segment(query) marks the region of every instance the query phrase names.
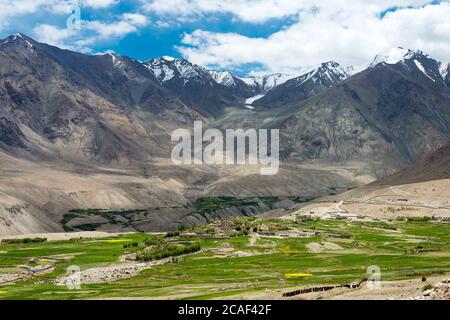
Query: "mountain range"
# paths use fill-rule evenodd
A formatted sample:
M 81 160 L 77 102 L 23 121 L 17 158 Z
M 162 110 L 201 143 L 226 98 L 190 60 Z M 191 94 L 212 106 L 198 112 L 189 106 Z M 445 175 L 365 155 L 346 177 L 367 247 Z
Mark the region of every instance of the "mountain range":
M 396 48 L 377 56 L 364 68 L 357 71 L 334 62 L 325 62 L 301 74 L 276 74 L 248 77 L 240 77 L 226 71 L 212 71 L 181 58 L 163 57 L 143 62 L 117 54 L 87 55 L 40 43 L 21 33 L 0 41 L 0 212 L 0 233 L 8 234 L 62 230 L 61 219 L 69 211 L 75 209 L 135 210 L 144 208 L 151 211 L 146 218 L 139 217 L 143 230 L 169 229 L 181 224 L 207 221 L 211 217 L 195 216 L 180 209 L 201 197 L 231 196 L 236 197 L 317 197 L 363 185 L 421 160 L 450 141 L 450 65 L 436 60 L 419 50 Z M 214 128 L 280 128 L 282 165 L 279 175 L 272 177 L 259 176 L 257 167 L 195 166 L 173 166 L 170 160 L 171 132 L 178 128 L 191 129 L 194 120 L 203 120 L 206 126 Z M 240 213 L 221 212 L 213 217 Z M 252 211 L 266 207 L 262 204 Z

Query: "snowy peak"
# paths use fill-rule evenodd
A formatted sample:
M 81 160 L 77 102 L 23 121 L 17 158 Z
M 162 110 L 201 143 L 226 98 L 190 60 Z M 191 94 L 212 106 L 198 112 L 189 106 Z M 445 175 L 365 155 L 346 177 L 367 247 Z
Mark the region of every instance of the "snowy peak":
M 237 82 L 238 78 L 237 78 L 232 74 L 229 72 L 225 72 L 209 71 L 209 72 L 211 76 L 214 80 L 217 83 L 226 87 L 230 87 L 233 88 L 237 87 L 238 83 Z
M 32 39 L 20 33 L 12 35 L 0 41 L 0 50 L 3 50 L 12 56 L 19 57 L 23 59 L 28 59 L 33 60 L 37 58 L 38 52 L 38 48 L 39 44 Z
M 200 66 L 196 65 L 195 65 L 184 59 L 175 59 L 172 63 L 180 74 L 181 74 L 183 78 L 189 79 L 198 78 L 209 78 L 210 76 L 209 72 L 204 68 Z
M 166 61 L 171 62 L 172 62 L 176 60 L 176 58 L 171 56 L 163 56 L 160 58 Z
M 351 76 L 350 69 L 341 67 L 338 63 L 331 61 L 309 69 L 309 71 L 300 75 L 296 74 L 283 74 L 279 73 L 265 76 L 244 78 L 241 79 L 249 85 L 260 88 L 260 89 L 264 94 L 280 86 L 299 86 L 310 80 L 315 82 L 318 84 L 323 84 L 326 86 L 331 86 Z
M 239 78 L 243 81 L 248 85 L 255 88 L 261 92 L 266 93 L 276 87 L 281 85 L 287 81 L 294 78 L 298 76 L 294 74 L 287 74 L 278 73 L 274 74 L 260 76 L 256 76 L 244 78 Z
M 163 83 L 171 80 L 175 78 L 179 78 L 183 79 L 187 81 L 195 79 L 202 80 L 212 80 L 211 76 L 207 70 L 201 66 L 195 65 L 184 59 L 166 56 L 154 59 L 145 62 L 143 65 L 152 72 L 159 81 Z
M 336 62 L 330 61 L 321 64 L 310 71 L 300 76 L 290 80 L 285 83 L 284 86 L 289 87 L 299 87 L 311 83 L 311 85 L 317 85 L 326 87 L 330 87 L 346 79 L 351 75 L 348 68 L 344 68 Z
M 314 68 L 310 68 L 307 72 L 299 76 L 294 77 L 277 86 L 262 96 L 256 96 L 246 100 L 247 107 L 257 108 L 261 107 L 268 108 L 275 108 L 297 103 L 301 102 L 332 87 L 348 78 L 350 75 L 347 68 L 344 68 L 337 63 L 332 61 L 320 64 Z
M 143 64 L 146 68 L 152 72 L 157 79 L 161 82 L 166 82 L 172 79 L 175 75 L 174 67 L 173 67 L 171 63 L 175 60 L 167 60 L 163 57 L 155 59 L 153 59 L 148 61 Z
M 413 58 L 429 57 L 420 50 L 415 50 L 407 49 L 400 47 L 395 47 L 385 52 L 377 55 L 372 62 L 369 67 L 374 67 L 379 64 L 382 63 L 393 65 L 399 63 L 404 62 Z
M 417 75 L 423 79 L 428 80 L 440 85 L 445 84 L 448 73 L 448 65 L 434 59 L 420 50 L 411 50 L 398 47 L 392 49 L 385 53 L 377 55 L 374 60 L 370 65 L 369 68 L 373 68 L 379 64 L 390 65 L 398 65 L 402 66 L 404 70 L 414 75 Z
M 8 38 L 1 40 L 0 41 L 0 46 L 16 44 L 17 45 L 24 45 L 24 47 L 30 49 L 34 48 L 34 43 L 33 45 L 34 40 L 21 33 L 17 33 L 17 34 L 9 36 Z
M 323 63 L 322 62 L 321 66 L 311 72 L 315 77 L 319 80 L 317 81 L 327 82 L 335 84 L 348 78 L 351 74 L 350 69 L 342 67 L 339 63 L 332 61 L 329 62 Z

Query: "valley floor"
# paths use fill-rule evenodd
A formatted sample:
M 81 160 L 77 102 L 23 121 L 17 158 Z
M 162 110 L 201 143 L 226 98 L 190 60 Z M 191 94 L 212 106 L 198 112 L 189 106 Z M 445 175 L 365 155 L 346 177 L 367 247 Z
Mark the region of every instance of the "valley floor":
M 117 234 L 102 239 L 99 234 L 78 234 L 70 240 L 65 237 L 40 243 L 28 239 L 3 241 L 0 247 L 0 299 L 370 299 L 440 299 L 432 290 L 448 291 L 444 279 L 450 277 L 450 223 L 446 220 L 429 220 L 425 219 L 353 221 L 349 219 L 335 220 L 308 219 L 286 220 L 275 219 L 267 220 L 252 218 L 229 219 L 166 235 L 138 233 Z M 298 294 L 287 298 L 284 294 L 302 289 L 340 286 L 361 283 L 358 288 L 337 288 L 326 291 Z M 75 267 L 82 271 L 74 274 L 82 280 L 80 289 L 74 290 L 67 286 L 73 274 L 67 274 L 68 267 Z M 381 285 L 379 289 L 372 289 L 364 280 L 371 277 L 373 267 L 379 268 Z M 198 245 L 200 250 L 192 253 L 169 250 L 185 248 L 193 244 Z M 151 259 L 137 261 L 140 255 Z

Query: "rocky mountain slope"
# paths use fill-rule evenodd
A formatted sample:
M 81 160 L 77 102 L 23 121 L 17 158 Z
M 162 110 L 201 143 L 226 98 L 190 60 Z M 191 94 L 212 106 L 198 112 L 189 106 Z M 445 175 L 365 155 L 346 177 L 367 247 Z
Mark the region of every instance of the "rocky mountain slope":
M 371 184 L 373 186 L 378 186 L 389 185 L 393 186 L 437 180 L 450 179 L 450 144 L 448 144 L 428 156 L 423 160 L 396 173 L 385 177 Z
M 350 160 L 359 160 L 374 164 L 378 161 L 385 168 L 398 168 L 409 162 L 417 161 L 427 154 L 446 144 L 450 139 L 450 103 L 449 94 L 450 90 L 440 72 L 438 62 L 420 51 L 407 51 L 396 60 L 390 56 L 383 60 L 376 59 L 368 69 L 355 75 L 323 92 L 305 101 L 301 101 L 276 113 L 275 120 L 269 125 L 281 128 L 284 155 L 288 158 L 307 159 L 320 159 L 336 162 Z
M 163 57 L 148 61 L 143 64 L 158 80 L 161 86 L 167 89 L 183 101 L 186 105 L 205 116 L 214 117 L 222 115 L 226 107 L 236 107 L 242 104 L 244 99 L 254 95 L 254 90 L 238 78 L 228 73 L 225 74 L 212 72 L 200 66 L 193 64 L 182 58 Z
M 202 116 L 160 85 L 155 77 L 140 63 L 135 60 L 110 54 L 98 56 L 88 56 L 39 43 L 23 35 L 16 35 L 4 40 L 0 46 L 0 111 L 2 126 L 2 143 L 7 151 L 42 160 L 51 159 L 100 161 L 106 163 L 140 161 L 149 158 L 148 150 L 155 154 L 161 153 L 160 135 L 166 140 L 167 130 Z
M 326 197 L 316 200 L 313 204 L 300 208 L 296 206 L 286 210 L 290 213 L 285 215 L 285 219 L 294 219 L 300 216 L 313 216 L 321 218 L 340 218 L 361 219 L 365 217 L 389 219 L 450 219 L 450 200 L 448 191 L 450 187 L 450 143 L 430 155 L 423 160 L 396 173 L 382 178 L 365 186 L 331 197 Z
M 334 86 L 349 77 L 349 73 L 336 62 L 327 62 L 307 73 L 289 80 L 277 86 L 252 104 L 255 107 L 259 107 L 274 108 L 286 106 L 292 104 L 296 104 L 322 92 Z
M 450 99 L 448 67 L 419 51 L 399 49 L 377 57 L 368 69 L 352 76 L 336 63 L 325 63 L 313 71 L 301 76 L 278 74 L 260 77 L 240 78 L 228 72 L 215 72 L 181 59 L 162 57 L 142 63 L 133 59 L 113 54 L 89 56 L 40 43 L 24 35 L 19 34 L 0 41 L 0 233 L 18 233 L 62 230 L 61 219 L 71 209 L 133 210 L 138 209 L 161 208 L 167 215 L 150 213 L 151 221 L 143 223 L 148 231 L 207 218 L 190 218 L 180 208 L 200 197 L 316 197 L 343 191 L 372 181 L 376 178 L 404 167 L 447 143 L 450 136 Z M 174 166 L 170 160 L 172 131 L 179 128 L 192 129 L 193 120 L 204 120 L 205 127 L 221 128 L 280 128 L 282 164 L 279 174 L 274 177 L 259 176 L 259 166 Z M 224 214 L 211 213 L 219 218 Z

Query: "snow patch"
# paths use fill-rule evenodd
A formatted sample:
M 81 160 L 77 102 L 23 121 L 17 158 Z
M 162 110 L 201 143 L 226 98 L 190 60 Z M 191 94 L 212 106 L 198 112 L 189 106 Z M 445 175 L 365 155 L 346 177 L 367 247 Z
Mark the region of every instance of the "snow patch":
M 429 75 L 428 74 L 423 66 L 418 60 L 414 60 L 414 62 L 418 69 L 425 75 L 434 82 L 437 80 L 434 79 Z
M 171 56 L 164 56 L 161 58 L 167 61 L 171 62 L 176 60 L 177 59 Z
M 380 63 L 392 64 L 396 64 L 405 60 L 409 56 L 414 52 L 410 50 L 402 48 L 403 47 L 394 47 L 389 50 L 389 51 L 384 53 L 378 54 L 370 65 L 372 68 Z
M 289 81 L 289 85 L 299 87 L 306 83 L 306 82 L 311 81 L 317 84 L 321 84 L 327 86 L 332 85 L 339 81 L 342 81 L 348 78 L 351 74 L 348 72 L 349 68 L 345 68 L 341 67 L 338 63 L 330 61 L 332 62 L 323 63 L 320 65 L 316 66 L 300 76 Z
M 149 70 L 150 70 L 159 81 L 164 82 L 171 80 L 175 75 L 175 72 L 170 67 L 165 64 L 160 63 L 160 61 L 156 60 L 142 64 Z
M 113 66 L 117 67 L 117 66 L 121 65 L 121 61 L 117 58 L 115 54 L 110 53 L 106 54 L 111 58 L 113 65 Z
M 1 45 L 7 44 L 11 42 L 16 41 L 17 39 L 21 39 L 26 42 L 27 47 L 32 48 L 34 47 L 32 43 L 25 38 L 23 36 L 21 33 L 18 33 L 13 36 L 8 37 L 6 40 L 1 43 L 0 44 Z
M 236 87 L 236 82 L 233 75 L 229 72 L 225 72 L 209 71 L 210 75 L 211 75 L 215 82 L 221 85 L 228 87 Z
M 185 84 L 194 78 L 201 78 L 205 76 L 210 78 L 208 71 L 199 66 L 191 64 L 190 62 L 181 58 L 176 58 L 166 56 L 154 59 L 153 59 L 142 64 L 153 73 L 157 79 L 161 82 L 166 82 L 176 77 L 178 73 L 183 80 Z
M 244 78 L 240 79 L 250 86 L 261 88 L 262 91 L 266 93 L 271 90 L 280 85 L 294 78 L 298 77 L 298 74 L 287 74 L 278 73 L 274 74 L 261 76 L 256 76 Z
M 394 47 L 387 52 L 380 54 L 379 53 L 368 67 L 374 67 L 380 63 L 384 63 L 392 65 L 395 64 L 400 63 L 412 58 L 417 55 L 424 55 L 423 51 L 418 50 L 412 51 L 414 50 L 407 49 L 400 47 Z
M 264 97 L 266 95 L 264 94 L 261 94 L 257 95 L 253 97 L 246 99 L 246 102 L 245 102 L 247 106 L 251 106 L 254 102 Z
M 439 71 L 440 73 L 444 80 L 447 76 L 450 68 L 450 63 L 445 63 L 439 62 L 440 66 Z
M 200 67 L 193 65 L 185 60 L 181 59 L 177 59 L 173 62 L 178 71 L 182 76 L 184 78 L 190 79 L 199 76 L 201 71 Z

